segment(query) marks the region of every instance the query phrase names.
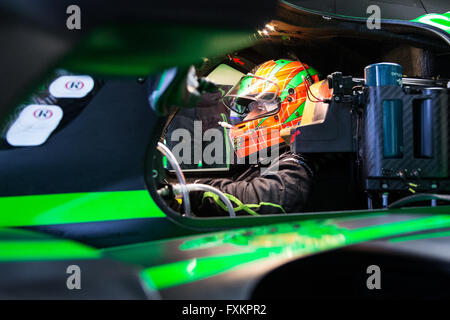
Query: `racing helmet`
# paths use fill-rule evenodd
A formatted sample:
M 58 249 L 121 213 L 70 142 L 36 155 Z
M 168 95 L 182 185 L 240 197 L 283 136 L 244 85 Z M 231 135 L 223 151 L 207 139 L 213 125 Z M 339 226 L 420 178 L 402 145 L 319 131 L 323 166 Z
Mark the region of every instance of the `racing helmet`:
M 256 67 L 254 71 L 242 77 L 240 81 L 230 89 L 223 99 L 224 105 L 231 110 L 230 116 L 233 126 L 230 131 L 230 137 L 236 153 L 239 158 L 244 158 L 267 148 L 278 146 L 284 142 L 280 135 L 282 129 L 296 126 L 300 124 L 308 94 L 309 87 L 315 82 L 319 81 L 318 72 L 302 62 L 283 59 L 275 61 L 271 60 Z

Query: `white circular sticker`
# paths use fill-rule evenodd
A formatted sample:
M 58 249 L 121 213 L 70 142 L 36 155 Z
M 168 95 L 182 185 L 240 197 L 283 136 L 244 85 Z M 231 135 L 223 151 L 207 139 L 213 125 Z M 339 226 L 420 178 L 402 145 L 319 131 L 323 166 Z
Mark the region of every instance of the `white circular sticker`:
M 57 127 L 63 116 L 63 111 L 59 106 L 53 105 L 29 105 L 22 110 L 17 119 L 9 128 L 6 137 L 8 143 L 13 146 L 35 146 L 43 144 Z
M 50 94 L 57 98 L 83 98 L 93 89 L 94 85 L 94 81 L 92 77 L 88 76 L 61 76 L 52 82 L 49 88 Z

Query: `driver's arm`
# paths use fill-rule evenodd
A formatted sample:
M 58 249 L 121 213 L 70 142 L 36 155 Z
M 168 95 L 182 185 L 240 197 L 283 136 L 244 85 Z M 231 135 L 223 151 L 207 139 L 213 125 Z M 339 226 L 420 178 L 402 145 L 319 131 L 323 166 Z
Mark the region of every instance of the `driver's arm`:
M 300 156 L 289 153 L 281 156 L 275 168 L 269 170 L 263 175 L 259 175 L 259 170 L 255 165 L 253 172 L 246 178 L 241 181 L 234 181 L 230 179 L 202 179 L 197 182 L 210 185 L 218 189 L 226 194 L 233 204 L 237 215 L 283 214 L 297 212 L 301 212 L 305 207 L 311 186 L 312 173 L 309 167 Z M 191 206 L 197 216 L 220 216 L 229 215 L 226 206 L 214 194 L 202 192 L 193 192 L 190 194 Z

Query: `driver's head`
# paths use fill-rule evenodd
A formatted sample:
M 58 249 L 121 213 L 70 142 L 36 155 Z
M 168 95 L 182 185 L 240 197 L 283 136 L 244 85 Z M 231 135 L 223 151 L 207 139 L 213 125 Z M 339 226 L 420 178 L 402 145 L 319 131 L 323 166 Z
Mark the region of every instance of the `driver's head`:
M 319 80 L 317 71 L 307 65 L 297 61 L 282 59 L 277 61 L 271 60 L 266 62 L 255 68 L 254 72 L 247 74 L 223 97 L 224 104 L 232 111 L 232 119 L 234 126 L 230 133 L 237 155 L 242 158 L 266 148 L 277 146 L 283 142 L 279 134 L 282 129 L 299 125 L 303 114 L 303 110 L 307 97 L 307 88 L 305 82 L 309 80 L 314 83 Z

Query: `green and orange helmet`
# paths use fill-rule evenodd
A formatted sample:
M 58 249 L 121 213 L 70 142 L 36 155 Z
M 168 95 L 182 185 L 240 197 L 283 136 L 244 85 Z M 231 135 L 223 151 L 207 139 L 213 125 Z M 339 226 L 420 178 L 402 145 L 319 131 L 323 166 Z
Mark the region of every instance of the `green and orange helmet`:
M 270 147 L 275 147 L 284 142 L 279 133 L 282 129 L 300 125 L 307 96 L 308 87 L 319 80 L 318 71 L 299 61 L 282 59 L 277 61 L 271 60 L 266 62 L 255 68 L 254 72 L 246 75 L 224 96 L 223 103 L 231 110 L 231 114 L 238 115 L 237 122 L 235 117 L 234 125 L 230 132 L 230 136 L 236 153 L 239 158 L 243 158 Z

